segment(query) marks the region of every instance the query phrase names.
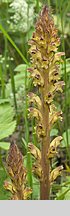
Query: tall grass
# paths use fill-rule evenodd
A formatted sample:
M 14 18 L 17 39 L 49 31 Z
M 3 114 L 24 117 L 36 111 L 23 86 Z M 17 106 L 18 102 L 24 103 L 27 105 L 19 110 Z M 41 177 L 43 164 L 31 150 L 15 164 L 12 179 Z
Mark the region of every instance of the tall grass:
M 25 138 L 27 145 L 27 171 L 28 183 L 31 188 L 33 188 L 32 175 L 32 161 L 31 154 L 28 150 L 28 144 L 30 140 L 29 137 L 29 128 L 28 113 L 28 99 L 27 94 L 28 96 L 27 85 L 27 79 L 28 81 L 27 73 L 27 69 L 25 72 L 25 117 L 24 115 L 25 123 Z M 29 26 L 29 5 L 28 3 L 27 14 L 27 26 Z M 28 43 L 26 48 L 27 52 L 26 57 L 28 60 Z M 27 32 L 27 37 L 29 37 L 29 34 L 28 36 L 29 32 Z M 31 197 L 32 199 L 32 194 Z
M 2 65 L 0 63 L 0 76 L 2 89 L 1 93 L 1 97 L 4 98 L 5 98 L 5 82 L 4 75 L 2 69 Z

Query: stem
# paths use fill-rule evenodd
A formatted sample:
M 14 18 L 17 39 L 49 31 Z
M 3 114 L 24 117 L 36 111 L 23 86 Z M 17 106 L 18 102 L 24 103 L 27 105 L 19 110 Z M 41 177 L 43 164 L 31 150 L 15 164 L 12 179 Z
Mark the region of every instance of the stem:
M 49 110 L 48 105 L 45 104 L 44 100 L 44 92 L 46 93 L 47 92 L 48 92 L 49 75 L 49 72 L 46 74 L 45 72 L 44 77 L 44 82 L 45 82 L 44 86 L 44 90 L 42 89 L 41 93 L 42 101 L 42 110 L 43 122 L 46 133 L 46 136 L 42 138 L 42 143 L 41 156 L 41 160 L 42 172 L 42 176 L 40 186 L 40 199 L 43 200 L 49 200 L 50 187 L 49 176 L 49 170 L 50 166 L 49 161 L 47 156 L 48 148 L 49 150 L 50 141 L 49 126 Z
M 4 73 L 5 79 L 6 81 L 7 73 L 7 66 L 6 68 L 7 62 L 7 38 L 6 37 L 4 38 L 5 42 L 5 49 L 4 54 L 5 60 Z
M 42 161 L 41 159 L 42 171 L 42 179 L 40 185 L 40 200 L 49 200 L 50 185 L 49 180 L 49 161 L 47 157 L 47 153 L 49 145 L 49 131 L 47 127 L 47 132 L 46 136 L 43 140 L 42 148 L 41 153 Z M 49 113 L 47 109 L 47 115 L 46 115 L 48 118 Z M 48 125 L 48 121 L 47 119 L 47 123 Z
M 39 0 L 36 0 L 36 11 L 39 12 Z
M 11 69 L 10 67 L 10 71 L 11 83 L 12 91 L 14 100 L 14 104 L 16 113 L 16 117 L 18 113 L 17 112 L 17 104 L 15 91 L 15 86 L 14 75 L 11 70 Z
M 2 65 L 0 63 L 0 75 L 2 88 L 2 98 L 5 98 L 5 84 L 4 75 L 2 71 Z

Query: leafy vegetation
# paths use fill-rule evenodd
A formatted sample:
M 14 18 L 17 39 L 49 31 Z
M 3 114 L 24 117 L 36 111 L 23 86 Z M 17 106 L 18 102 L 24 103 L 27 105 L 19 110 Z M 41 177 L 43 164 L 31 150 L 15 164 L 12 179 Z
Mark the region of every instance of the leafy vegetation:
M 58 31 L 58 35 L 60 38 L 60 45 L 58 51 L 66 53 L 62 57 L 62 61 L 64 61 L 60 63 L 60 74 L 61 81 L 65 83 L 62 88 L 63 88 L 63 92 L 58 92 L 55 96 L 53 100 L 58 112 L 62 109 L 62 113 L 61 115 L 62 121 L 59 120 L 53 124 L 52 128 L 50 132 L 50 142 L 57 137 L 62 137 L 61 144 L 57 146 L 55 158 L 50 159 L 51 171 L 56 170 L 57 167 L 63 167 L 62 173 L 60 171 L 60 176 L 56 175 L 56 178 L 51 186 L 50 195 L 49 199 L 60 200 L 66 200 L 70 199 L 70 147 L 70 82 L 70 22 L 70 0 L 61 0 L 59 5 L 59 0 L 1 0 L 0 3 L 0 200 L 4 200 L 11 199 L 11 193 L 6 190 L 8 185 L 4 184 L 5 179 L 10 181 L 11 178 L 11 183 L 15 182 L 10 175 L 10 170 L 8 173 L 7 164 L 7 160 L 10 149 L 10 145 L 14 144 L 20 149 L 16 151 L 16 158 L 18 158 L 17 153 L 19 150 L 23 156 L 23 167 L 25 167 L 26 177 L 25 183 L 23 182 L 26 191 L 29 187 L 30 193 L 28 199 L 40 199 L 40 169 L 37 151 L 41 149 L 41 140 L 38 140 L 40 130 L 36 130 L 36 126 L 37 122 L 33 119 L 29 119 L 30 99 L 31 101 L 31 105 L 34 109 L 34 107 L 30 92 L 33 92 L 40 97 L 40 92 L 38 92 L 38 87 L 35 88 L 33 85 L 33 77 L 31 78 L 29 70 L 32 67 L 30 59 L 29 49 L 31 49 L 29 43 L 35 30 L 36 23 L 39 18 L 39 14 L 45 4 L 49 7 L 53 17 L 54 23 L 57 27 Z M 35 167 L 38 172 L 34 173 Z M 40 101 L 38 99 L 38 107 Z M 35 108 L 37 108 L 37 104 L 35 104 Z M 18 176 L 18 180 L 20 183 L 19 176 Z M 20 171 L 21 164 L 19 168 Z M 36 55 L 37 58 L 37 52 Z M 38 61 L 39 64 L 39 58 Z

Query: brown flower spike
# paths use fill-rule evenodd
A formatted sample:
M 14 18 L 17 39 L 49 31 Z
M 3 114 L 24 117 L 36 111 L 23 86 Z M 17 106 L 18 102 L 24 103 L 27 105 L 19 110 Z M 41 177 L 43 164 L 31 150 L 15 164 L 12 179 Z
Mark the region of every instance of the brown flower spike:
M 26 187 L 26 170 L 23 166 L 23 158 L 21 153 L 18 148 L 16 144 L 13 143 L 10 147 L 10 148 L 7 159 L 7 170 L 9 174 L 11 181 L 12 182 L 9 182 L 5 181 L 4 185 L 5 189 L 10 190 L 13 195 L 12 199 L 15 200 L 26 200 L 28 198 L 32 191 L 31 189 Z
M 51 144 L 50 143 L 50 130 L 53 125 L 58 119 L 62 120 L 61 113 L 62 115 L 61 111 L 57 111 L 57 110 L 53 102 L 55 95 L 58 91 L 62 92 L 62 86 L 64 85 L 63 81 L 60 81 L 59 63 L 62 62 L 61 56 L 65 55 L 64 54 L 63 52 L 58 52 L 58 47 L 60 44 L 60 40 L 57 33 L 58 32 L 54 24 L 54 22 L 49 10 L 47 6 L 44 6 L 44 7 L 40 15 L 36 24 L 35 32 L 33 34 L 32 38 L 29 42 L 30 48 L 29 52 L 31 56 L 31 68 L 27 70 L 30 70 L 30 75 L 33 81 L 34 86 L 37 86 L 39 90 L 38 95 L 34 94 L 35 93 L 30 93 L 30 103 L 34 103 L 36 107 L 33 107 L 33 106 L 29 108 L 30 114 L 29 114 L 32 119 L 33 116 L 36 120 L 36 132 L 41 143 L 41 157 L 40 162 L 37 157 L 36 160 L 36 166 L 38 169 L 37 162 L 38 160 L 40 168 L 39 170 L 41 170 L 40 175 L 41 175 L 40 182 L 40 199 L 45 200 L 45 199 L 49 199 L 50 189 L 50 157 L 54 157 L 54 154 L 57 153 L 56 149 L 59 143 L 60 143 L 61 137 L 56 138 L 56 144 L 55 141 Z M 54 172 L 54 177 L 58 175 L 55 174 L 56 170 L 55 168 Z M 60 169 L 57 169 L 58 170 L 58 174 L 60 174 Z M 33 149 L 30 150 L 33 151 Z M 31 152 L 34 153 L 36 152 Z M 37 173 L 37 168 L 36 171 Z

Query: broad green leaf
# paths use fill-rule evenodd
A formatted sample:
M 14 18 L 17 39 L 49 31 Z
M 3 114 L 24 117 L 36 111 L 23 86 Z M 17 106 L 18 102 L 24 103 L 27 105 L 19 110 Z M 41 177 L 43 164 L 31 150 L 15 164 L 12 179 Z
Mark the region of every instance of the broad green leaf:
M 14 132 L 16 125 L 16 121 L 14 120 L 13 122 L 13 120 L 15 113 L 13 107 L 10 107 L 12 106 L 8 103 L 3 103 L 5 104 L 0 104 L 0 140 L 1 140 L 9 136 Z
M 25 72 L 27 68 L 27 65 L 25 64 L 21 64 L 17 66 L 14 70 L 14 71 L 21 72 Z
M 0 130 L 1 128 L 1 124 L 5 124 L 4 125 L 11 122 L 13 119 L 15 113 L 13 108 L 8 104 L 2 104 L 4 105 L 0 105 Z
M 62 147 L 66 147 L 67 145 L 66 132 L 66 130 L 62 135 L 63 139 L 61 143 L 62 143 Z M 69 140 L 68 144 L 70 145 L 70 129 L 68 129 L 67 133 L 68 131 L 68 142 Z
M 8 150 L 10 146 L 10 143 L 8 142 L 0 142 L 0 148 L 5 149 L 3 150 Z
M 0 140 L 11 135 L 14 131 L 16 126 L 16 121 L 12 121 L 11 123 L 7 124 L 3 125 L 5 124 L 0 125 L 0 129 L 1 127 L 0 132 Z

